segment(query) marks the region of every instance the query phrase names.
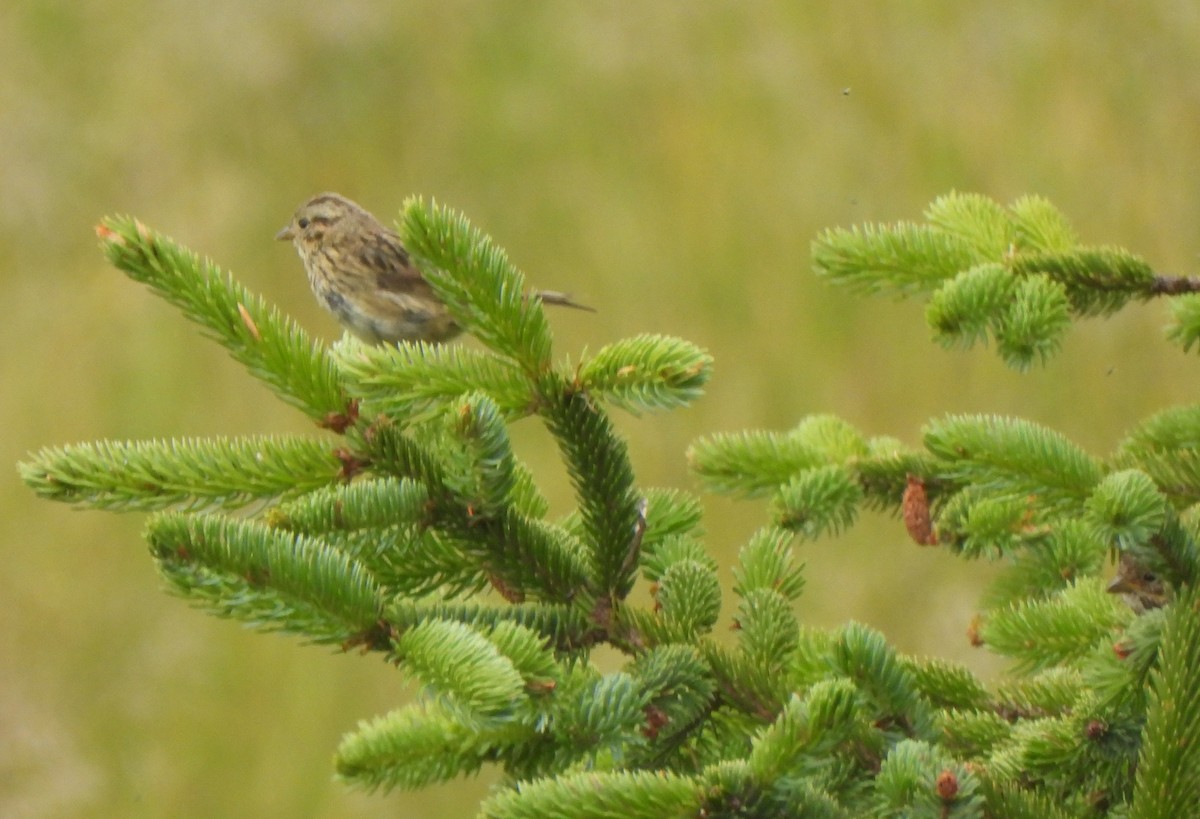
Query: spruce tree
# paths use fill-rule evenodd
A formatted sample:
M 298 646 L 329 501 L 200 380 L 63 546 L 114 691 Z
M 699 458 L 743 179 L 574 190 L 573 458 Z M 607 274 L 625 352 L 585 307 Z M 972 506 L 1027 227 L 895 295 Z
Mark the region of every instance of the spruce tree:
M 369 348 L 349 337 L 328 348 L 214 265 L 129 217 L 108 218 L 97 230 L 109 261 L 177 307 L 279 396 L 323 428 L 312 435 L 99 443 L 43 449 L 19 466 L 23 480 L 40 496 L 82 507 L 151 512 L 145 531 L 152 557 L 171 590 L 210 613 L 319 644 L 376 653 L 424 685 L 418 701 L 357 726 L 337 748 L 336 773 L 348 784 L 372 790 L 413 789 L 495 766 L 505 779 L 479 811 L 483 817 L 1183 817 L 1200 807 L 1200 513 L 1200 405 L 1168 409 L 1140 423 L 1106 456 L 1091 455 L 1064 434 L 1018 418 L 954 415 L 929 422 L 920 449 L 865 435 L 833 415 L 808 416 L 790 430 L 715 433 L 690 447 L 689 466 L 708 491 L 769 499 L 764 525 L 741 547 L 732 590 L 724 590 L 700 535 L 700 502 L 685 490 L 639 486 L 608 413 L 665 411 L 695 402 L 711 374 L 711 357 L 688 341 L 650 334 L 617 341 L 574 363 L 556 357 L 547 320 L 503 251 L 454 211 L 413 198 L 401 210 L 400 234 L 439 295 L 482 347 L 413 344 Z M 812 243 L 816 274 L 860 291 L 924 298 L 934 338 L 949 349 L 988 343 L 1015 369 L 1048 364 L 1076 319 L 1111 314 L 1133 301 L 1170 296 L 1170 339 L 1188 351 L 1200 341 L 1200 280 L 1161 275 L 1126 249 L 1082 246 L 1065 217 L 1046 200 L 1030 196 L 1005 207 L 982 196 L 953 194 L 935 200 L 920 222 L 828 230 Z M 1006 565 L 974 630 L 978 643 L 1012 661 L 1005 679 L 991 687 L 961 664 L 902 655 L 877 631 L 852 622 L 831 632 L 801 625 L 792 609 L 806 582 L 792 546 L 852 527 L 862 509 L 890 510 L 915 542 Z M 575 510 L 557 519 L 509 442 L 509 424 L 532 417 L 555 439 L 574 489 Z M 725 595 L 733 594 L 735 645 L 712 638 Z M 603 674 L 589 659 L 602 644 L 624 653 L 622 670 Z M 630 601 L 638 583 L 650 584 L 651 607 Z

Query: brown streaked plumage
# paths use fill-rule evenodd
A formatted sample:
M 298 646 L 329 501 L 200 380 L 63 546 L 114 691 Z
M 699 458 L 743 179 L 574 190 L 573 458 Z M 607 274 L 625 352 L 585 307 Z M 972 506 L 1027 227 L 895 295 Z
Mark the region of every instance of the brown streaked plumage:
M 276 235 L 276 239 L 292 241 L 306 269 L 310 285 L 320 304 L 332 313 L 344 327 L 368 343 L 377 344 L 410 341 L 443 342 L 458 336 L 462 330 L 412 261 L 396 233 L 384 227 L 373 215 L 352 201 L 335 193 L 322 193 L 308 200 L 297 209 L 290 222 Z M 544 303 L 591 310 L 571 300 L 568 295 L 551 291 L 535 291 Z
M 1163 607 L 1171 600 L 1171 592 L 1169 586 L 1158 574 L 1150 570 L 1129 553 L 1121 553 L 1116 574 L 1105 589 L 1110 593 L 1120 594 L 1125 603 L 1137 614 L 1141 614 L 1149 610 Z

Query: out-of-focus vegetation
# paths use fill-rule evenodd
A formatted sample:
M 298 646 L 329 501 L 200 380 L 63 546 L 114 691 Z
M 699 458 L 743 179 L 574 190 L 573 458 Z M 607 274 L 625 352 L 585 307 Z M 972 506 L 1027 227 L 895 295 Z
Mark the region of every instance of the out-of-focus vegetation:
M 1020 377 L 987 353 L 949 354 L 930 343 L 918 305 L 858 299 L 816 281 L 808 269 L 809 242 L 822 227 L 915 217 L 929 200 L 953 188 L 1010 200 L 1023 192 L 1044 194 L 1069 215 L 1086 243 L 1119 242 L 1170 273 L 1196 273 L 1200 216 L 1200 13 L 1194 3 L 1115 4 L 805 3 L 280 3 L 14 2 L 0 6 L 0 278 L 8 292 L 0 336 L 2 458 L 10 464 L 38 445 L 93 439 L 300 430 L 306 426 L 172 311 L 104 264 L 91 228 L 102 214 L 128 212 L 208 255 L 329 339 L 336 327 L 311 301 L 293 250 L 270 239 L 305 196 L 338 189 L 390 221 L 406 194 L 419 193 L 453 204 L 502 244 L 535 284 L 569 290 L 601 311 L 596 315 L 554 313 L 560 356 L 645 330 L 679 335 L 708 347 L 717 361 L 708 396 L 688 412 L 621 422 L 643 483 L 691 486 L 682 452 L 698 434 L 752 427 L 787 428 L 809 412 L 834 412 L 866 431 L 916 442 L 922 422 L 950 411 L 1019 414 L 1058 429 L 1102 455 L 1134 421 L 1169 403 L 1191 401 L 1199 365 L 1161 342 L 1162 308 L 1152 305 L 1082 327 L 1047 369 Z M 331 781 L 330 753 L 342 731 L 408 696 L 400 673 L 371 659 L 330 654 L 203 617 L 161 593 L 133 516 L 76 515 L 33 498 L 12 473 L 2 486 L 0 594 L 6 614 L 0 646 L 0 814 L 18 816 L 470 816 L 489 779 L 386 798 L 351 793 Z M 912 546 L 898 521 L 876 518 L 838 539 L 803 546 L 809 568 L 802 617 L 823 626 L 854 618 L 882 628 L 900 648 L 978 662 L 963 635 L 988 568 Z M 722 565 L 765 514 L 761 504 L 708 500 L 707 532 Z M 553 449 L 532 423 L 515 433 L 551 497 L 565 503 L 567 488 Z

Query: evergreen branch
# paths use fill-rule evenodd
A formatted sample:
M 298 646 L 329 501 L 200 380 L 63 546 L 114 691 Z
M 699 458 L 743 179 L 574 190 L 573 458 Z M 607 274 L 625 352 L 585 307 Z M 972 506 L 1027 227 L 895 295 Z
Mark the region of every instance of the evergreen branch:
M 111 510 L 152 510 L 178 506 L 191 508 L 243 506 L 256 500 L 296 495 L 337 481 L 342 466 L 327 443 L 314 439 L 291 436 L 232 439 L 179 439 L 163 441 L 121 442 L 109 441 L 43 449 L 18 466 L 23 481 L 41 497 L 82 506 Z
M 991 695 L 977 676 L 964 666 L 936 658 L 924 658 L 920 660 L 905 657 L 904 664 L 908 672 L 912 674 L 918 690 L 933 707 L 965 710 L 983 709 L 991 704 Z
M 1200 595 L 1193 586 L 1167 610 L 1157 671 L 1152 674 L 1150 700 L 1138 764 L 1131 816 L 1135 819 L 1156 819 L 1189 815 L 1200 802 L 1200 699 L 1195 695 L 1200 688 Z
M 994 652 L 1017 659 L 1017 670 L 1025 672 L 1045 669 L 1060 665 L 1074 665 L 1084 658 L 1122 622 L 1122 613 L 1113 600 L 1093 583 L 1081 583 L 1065 590 L 1054 598 L 1020 603 L 1007 610 L 991 612 L 979 630 L 980 637 Z M 1030 635 L 1038 635 L 1037 639 L 1030 639 Z
M 1141 258 L 1120 248 L 1104 247 L 1076 247 L 1065 251 L 1019 254 L 1012 259 L 1012 272 L 1019 276 L 1044 275 L 1062 284 L 1071 300 L 1073 311 L 1082 316 L 1111 315 L 1134 298 L 1147 298 L 1167 292 L 1163 289 L 1179 286 L 1178 280 L 1170 283 L 1156 275 L 1150 265 Z
M 858 430 L 830 414 L 805 417 L 794 429 L 785 433 L 752 431 L 730 434 L 718 434 L 696 441 L 688 450 L 689 465 L 712 490 L 754 496 L 775 489 L 777 520 L 789 520 L 801 527 L 808 516 L 804 506 L 806 500 L 799 488 L 808 482 L 820 483 L 834 473 L 821 471 L 842 469 L 837 464 L 857 464 L 871 457 L 871 447 Z M 844 487 L 832 496 L 845 498 L 848 493 L 856 498 L 862 496 L 858 487 Z M 844 518 L 844 511 L 833 514 L 836 519 Z M 823 513 L 830 509 L 823 504 Z
M 1007 365 L 1020 371 L 1026 370 L 1035 360 L 1043 364 L 1059 349 L 1071 321 L 1068 295 L 1063 285 L 1044 276 L 1028 276 L 1019 280 L 1014 287 L 1011 299 L 1001 312 L 993 317 L 992 328 L 996 338 L 998 350 Z
M 631 767 L 652 767 L 660 769 L 670 764 L 669 760 L 701 729 L 715 705 L 715 682 L 711 670 L 693 645 L 676 645 L 657 646 L 644 653 L 631 664 L 630 673 L 638 680 L 649 697 L 645 710 L 648 722 L 643 732 L 650 741 L 640 759 L 634 761 Z
M 502 252 L 458 213 L 413 199 L 402 213 L 404 238 L 457 322 L 480 338 L 488 351 L 416 344 L 371 349 L 347 338 L 330 354 L 216 268 L 131 220 L 110 219 L 97 230 L 112 261 L 179 307 L 290 402 L 348 437 L 341 450 L 300 438 L 96 444 L 41 451 L 20 466 L 23 479 L 43 496 L 104 508 L 235 507 L 261 498 L 284 499 L 260 521 L 209 514 L 158 514 L 147 526 L 152 553 L 173 590 L 218 615 L 322 643 L 386 652 L 428 686 L 418 704 L 361 727 L 338 748 L 338 776 L 365 788 L 418 787 L 498 765 L 512 788 L 487 801 L 486 816 L 888 815 L 1053 817 L 1088 814 L 1183 815 L 1200 797 L 1200 647 L 1200 514 L 1188 507 L 1200 492 L 1200 412 L 1182 407 L 1146 421 L 1103 463 L 1054 431 L 1016 419 L 953 416 L 929 425 L 923 453 L 886 438 L 871 439 L 833 415 L 811 416 L 790 431 L 711 436 L 689 450 L 692 470 L 717 491 L 771 495 L 776 525 L 757 531 L 742 548 L 735 574 L 735 650 L 709 636 L 721 612 L 720 568 L 700 539 L 700 502 L 673 489 L 638 492 L 626 447 L 603 408 L 604 399 L 634 411 L 686 405 L 698 397 L 711 372 L 709 355 L 681 339 L 644 335 L 611 344 L 576 368 L 552 368 L 550 332 L 537 297 Z M 1200 340 L 1200 280 L 1155 275 L 1146 262 L 1123 249 L 1081 247 L 1065 217 L 1045 200 L 1027 196 L 1006 209 L 982 195 L 953 193 L 930 204 L 924 224 L 873 225 L 823 234 L 812 246 L 817 273 L 859 289 L 931 293 L 926 319 L 947 346 L 992 340 L 1010 365 L 1023 367 L 1054 353 L 1072 317 L 1111 312 L 1133 300 L 1173 295 L 1174 337 L 1187 347 Z M 1004 681 L 994 695 L 961 665 L 902 656 L 872 630 L 855 624 L 833 632 L 799 624 L 793 603 L 805 587 L 788 528 L 810 537 L 847 528 L 863 505 L 900 512 L 914 541 L 943 544 L 960 556 L 1004 558 L 1008 564 L 972 637 L 1033 675 Z M 578 509 L 548 524 L 546 501 L 513 451 L 506 423 L 533 412 L 555 437 L 576 494 Z M 1136 612 L 1100 590 L 1105 555 L 1114 546 L 1122 551 L 1118 578 L 1170 586 Z M 603 674 L 589 655 L 602 642 L 632 656 L 622 670 Z M 627 599 L 638 573 L 650 581 L 651 606 Z M 503 601 L 477 599 L 489 585 Z
M 1100 710 L 1094 697 L 1085 691 L 1078 693 L 1074 709 L 1067 715 L 1022 726 L 1013 732 L 1013 741 L 1004 745 L 992 758 L 1002 761 L 992 769 L 1011 780 L 1013 761 L 1021 767 L 1021 776 L 1042 790 L 1064 794 L 1066 802 L 1074 807 L 1074 815 L 1080 815 L 1098 796 L 1108 800 L 1124 800 L 1131 789 L 1133 768 L 1135 762 L 1136 730 L 1129 730 L 1128 720 L 1115 713 Z
M 1166 524 L 1168 507 L 1150 477 L 1139 470 L 1125 470 L 1108 474 L 1100 483 L 1086 504 L 1089 516 L 1103 542 L 1114 545 L 1123 550 L 1145 546 Z
M 213 515 L 162 513 L 148 521 L 146 536 L 161 572 L 177 592 L 219 616 L 237 619 L 258 630 L 297 633 L 318 644 L 364 645 L 377 650 L 389 647 L 391 635 L 380 626 L 384 600 L 380 588 L 363 566 L 315 539 L 293 535 L 250 522 Z
M 699 787 L 703 796 L 702 804 L 696 814 L 701 817 L 714 816 L 817 817 L 824 819 L 848 819 L 860 815 L 848 810 L 830 792 L 818 776 L 805 777 L 798 782 L 790 778 L 770 783 L 762 783 L 744 760 L 731 760 L 714 763 L 707 767 Z
M 799 769 L 817 770 L 826 763 L 839 746 L 849 741 L 865 719 L 861 712 L 856 689 L 847 679 L 823 681 L 809 689 L 804 698 L 793 694 L 774 721 L 755 736 L 747 762 L 750 770 L 764 788 L 769 788 Z
M 517 460 L 514 465 L 512 490 L 507 502 L 515 510 L 531 518 L 544 518 L 549 511 L 550 504 L 538 487 L 532 472 L 524 462 Z M 575 534 L 566 523 L 560 520 L 559 527 Z
M 1188 405 L 1165 410 L 1140 423 L 1121 443 L 1113 460 L 1119 466 L 1138 467 L 1151 476 L 1157 486 L 1178 505 L 1190 505 L 1200 500 L 1200 406 Z
M 600 638 L 592 642 L 605 641 L 618 650 L 635 657 L 639 656 L 649 648 L 677 643 L 687 628 L 678 621 L 665 619 L 659 611 L 633 606 L 615 606 L 602 631 L 598 628 L 593 632 Z M 593 613 L 592 620 L 597 619 Z
M 589 668 L 568 677 L 555 693 L 550 727 L 560 746 L 559 756 L 565 761 L 572 759 L 595 759 L 597 755 L 606 756 L 616 749 L 635 749 L 641 745 L 643 736 L 640 730 L 645 720 L 644 710 L 650 701 L 650 696 L 628 672 L 618 672 L 601 676 Z
M 982 491 L 999 493 L 1006 497 L 1036 495 L 1039 503 L 1050 508 L 1075 507 L 1089 496 L 1104 474 L 1101 465 L 1061 434 L 1027 421 L 995 416 L 949 416 L 928 426 L 925 431 L 925 443 L 930 452 L 943 461 L 939 471 L 953 479 L 971 483 Z
M 450 697 L 456 703 L 481 716 L 496 716 L 517 707 L 524 698 L 525 681 L 511 662 L 487 637 L 459 622 L 427 620 L 403 632 L 395 642 L 395 652 L 398 659 L 410 672 L 441 695 Z
M 856 519 L 858 507 L 862 501 L 862 490 L 849 470 L 841 466 L 832 465 L 800 471 L 779 489 L 772 502 L 772 516 L 777 526 L 796 532 L 809 539 L 815 539 L 823 534 L 835 534 L 850 527 Z
M 436 425 L 424 425 L 418 430 L 403 433 L 385 420 L 367 429 L 364 441 L 367 456 L 362 465 L 368 465 L 376 472 L 412 479 L 427 485 L 432 502 L 460 517 L 469 512 L 471 517 L 478 517 L 482 500 L 481 492 L 495 494 L 499 485 L 504 487 L 506 504 L 529 517 L 542 517 L 549 505 L 534 483 L 527 466 L 501 453 L 507 450 L 507 432 L 498 423 L 496 405 L 478 394 L 463 404 L 468 414 L 435 419 Z M 487 428 L 492 428 L 486 435 L 490 444 L 477 438 Z M 473 431 L 472 416 L 484 425 Z M 481 457 L 485 462 L 490 458 L 500 460 L 492 463 L 481 463 Z M 486 482 L 500 480 L 489 489 Z M 480 411 L 471 410 L 476 405 Z
M 757 531 L 740 551 L 738 565 L 734 570 L 735 581 L 734 593 L 744 598 L 756 590 L 769 589 L 777 592 L 787 599 L 792 600 L 799 598 L 805 582 L 801 566 L 795 563 L 790 544 L 795 536 L 790 532 L 779 528 L 769 527 Z
M 654 335 L 641 335 L 608 345 L 579 367 L 577 382 L 594 397 L 609 401 L 629 411 L 670 409 L 689 405 L 699 398 L 711 374 L 712 357 L 698 347 L 681 339 Z
M 570 533 L 550 523 L 530 517 L 509 506 L 490 514 L 475 514 L 469 507 L 451 503 L 431 508 L 431 526 L 440 536 L 426 548 L 407 548 L 400 553 L 411 552 L 412 563 L 400 566 L 406 575 L 425 573 L 464 590 L 471 587 L 478 571 L 482 571 L 492 585 L 511 602 L 523 601 L 528 594 L 547 602 L 567 602 L 575 599 L 587 586 L 588 572 L 582 546 Z
M 1135 299 L 1200 293 L 1200 278 L 1157 275 L 1145 260 L 1121 248 L 1080 246 L 1075 232 L 1060 211 L 1040 197 L 1023 197 L 1006 210 L 989 198 L 975 194 L 952 193 L 935 200 L 926 211 L 927 224 L 900 223 L 827 230 L 812 245 L 815 272 L 861 292 L 892 290 L 904 295 L 933 291 L 926 318 L 940 344 L 947 347 L 968 347 L 993 335 L 1005 363 L 1021 370 L 1056 353 L 1073 316 L 1109 315 Z M 1173 298 L 1174 323 L 1168 335 L 1189 350 L 1200 338 L 1200 307 L 1185 298 Z
M 969 242 L 933 227 L 902 222 L 892 225 L 866 225 L 849 229 L 826 230 L 811 244 L 814 273 L 859 292 L 872 293 L 888 289 L 903 295 L 930 291 L 946 280 L 981 261 Z
M 477 629 L 494 628 L 503 623 L 514 623 L 537 633 L 548 640 L 560 651 L 571 651 L 588 641 L 587 635 L 592 629 L 584 614 L 576 607 L 559 604 L 539 603 L 521 603 L 499 606 L 476 603 L 455 603 L 438 600 L 412 600 L 395 597 L 387 608 L 386 619 L 399 633 L 424 622 L 437 621 L 459 622 Z
M 530 740 L 533 730 L 518 723 L 493 721 L 467 724 L 445 704 L 436 700 L 423 700 L 415 704 L 359 725 L 356 731 L 343 738 L 335 756 L 335 767 L 339 780 L 371 791 L 398 788 L 413 790 L 460 776 L 477 772 L 485 761 L 494 758 L 496 747 L 511 747 Z
M 1177 514 L 1169 508 L 1166 513 L 1164 526 L 1150 539 L 1149 549 L 1145 548 L 1131 550 L 1139 561 L 1151 556 L 1150 565 L 1165 567 L 1166 577 L 1175 587 L 1196 585 L 1200 580 L 1200 545 L 1193 520 L 1190 527 L 1185 526 Z
M 1187 294 L 1194 294 L 1200 292 L 1200 276 L 1178 276 L 1159 274 L 1154 277 L 1149 291 L 1153 295 L 1160 295 L 1179 296 Z
M 925 211 L 925 217 L 930 224 L 947 235 L 967 243 L 977 259 L 996 259 L 1011 251 L 1017 239 L 1017 234 L 1012 218 L 1000 204 L 985 196 L 974 193 L 952 192 L 936 198 Z
M 903 736 L 934 740 L 933 711 L 921 693 L 915 675 L 901 662 L 894 649 L 887 644 L 880 633 L 854 622 L 842 629 L 840 639 L 834 644 L 832 661 L 835 670 L 853 681 L 872 705 L 874 713 L 869 717 L 875 725 L 894 726 Z
M 529 592 L 548 602 L 569 602 L 588 586 L 588 573 L 582 547 L 567 532 L 551 524 L 527 517 L 509 506 L 491 523 L 484 521 L 458 528 L 454 533 L 468 553 L 484 557 L 493 577 L 502 584 L 501 592 L 507 591 L 517 599 Z
M 812 645 L 806 645 L 804 633 L 797 637 L 798 645 L 786 674 L 792 685 L 777 702 L 773 700 L 778 682 L 769 680 L 771 673 L 781 676 L 777 667 L 760 672 L 751 666 L 754 661 L 746 651 L 731 651 L 709 639 L 701 639 L 699 649 L 717 682 L 720 696 L 727 711 L 740 715 L 751 732 L 774 720 L 783 704 L 795 688 L 807 682 L 816 683 L 829 677 L 827 654 L 833 643 L 827 632 L 822 632 L 819 639 L 823 653 L 817 659 Z M 734 629 L 740 629 L 739 622 L 735 618 Z M 810 667 L 804 667 L 809 659 L 813 660 Z
M 676 561 L 668 567 L 659 578 L 656 596 L 658 615 L 663 624 L 665 633 L 659 636 L 673 642 L 694 642 L 699 635 L 710 632 L 718 617 L 721 603 L 721 587 L 714 568 L 701 561 Z
M 874 814 L 881 816 L 982 816 L 986 804 L 980 794 L 978 777 L 963 763 L 954 759 L 942 748 L 924 741 L 903 740 L 895 746 L 883 761 L 875 783 Z
M 701 796 L 700 790 L 693 779 L 666 772 L 613 772 L 591 771 L 520 783 L 515 789 L 502 791 L 484 802 L 479 815 L 487 819 L 543 819 L 547 817 L 589 817 L 593 819 L 681 819 L 699 815 Z
M 402 207 L 400 232 L 406 246 L 416 259 L 426 278 L 458 322 L 485 345 L 500 355 L 511 358 L 528 373 L 537 374 L 550 369 L 551 332 L 539 299 L 526 296 L 525 277 L 509 260 L 506 254 L 461 214 L 432 202 L 427 206 L 421 197 L 408 198 Z
M 698 498 L 682 490 L 666 488 L 649 488 L 645 491 L 646 507 L 645 517 L 646 521 L 645 534 L 642 543 L 642 552 L 649 552 L 667 538 L 698 531 L 703 512 Z
M 640 569 L 644 578 L 657 583 L 670 566 L 682 562 L 697 562 L 709 567 L 713 572 L 717 571 L 717 565 L 700 540 L 686 535 L 676 535 L 655 541 L 650 547 L 643 547 L 643 557 Z
M 1069 713 L 1076 702 L 1080 691 L 1085 684 L 1079 669 L 1063 666 L 1059 666 L 1029 676 L 1009 679 L 1000 685 L 995 697 L 995 709 L 1004 717 L 1015 722 L 1025 719 L 1060 716 Z
M 454 345 L 414 343 L 410 344 L 370 346 L 348 339 L 332 349 L 333 356 L 346 376 L 347 389 L 362 401 L 362 412 L 369 418 L 381 413 L 396 423 L 403 424 L 415 417 L 434 411 L 468 392 L 485 392 L 509 419 L 520 417 L 531 412 L 532 398 L 528 384 L 520 370 L 509 361 L 494 354 Z
M 998 551 L 1011 558 L 1011 562 L 984 598 L 984 609 L 1007 608 L 1026 600 L 1043 599 L 1067 588 L 1081 580 L 1098 576 L 1102 570 L 1108 549 L 1097 540 L 1093 525 L 1082 519 L 1072 519 L 1058 522 L 1044 531 L 1044 535 L 1037 533 L 1040 527 L 1029 521 L 1029 509 L 1025 502 L 1013 499 L 1010 536 L 996 533 L 991 537 Z M 972 525 L 974 532 L 968 532 L 968 539 L 959 545 L 965 555 L 976 546 L 969 541 L 974 536 L 979 536 L 978 553 L 987 547 L 988 534 L 983 526 Z M 1024 535 L 1028 529 L 1034 529 L 1034 534 Z M 939 521 L 939 532 L 944 531 Z M 996 506 L 1005 506 L 1000 501 Z
M 1000 817 L 1007 819 L 1076 819 L 1080 814 L 1070 810 L 1063 804 L 1061 799 L 1047 792 L 1033 792 L 1024 788 L 1021 783 L 1012 781 L 994 782 L 985 776 L 981 778 L 981 793 L 985 796 L 987 803 L 987 816 Z
M 1172 300 L 1169 306 L 1171 321 L 1167 328 L 1166 334 L 1168 339 L 1178 345 L 1186 352 L 1190 352 L 1194 346 L 1200 346 L 1200 294 L 1188 294 Z
M 1118 707 L 1129 707 L 1141 718 L 1145 714 L 1151 689 L 1150 674 L 1157 666 L 1165 617 L 1171 607 L 1150 610 L 1136 616 L 1130 613 L 1131 620 L 1117 643 L 1112 644 L 1111 650 L 1100 650 L 1090 656 L 1081 668 L 1084 680 L 1091 686 L 1100 702 Z
M 1009 210 L 1012 218 L 1018 252 L 1066 252 L 1078 244 L 1077 234 L 1063 213 L 1044 197 L 1028 195 L 1019 198 L 1011 205 Z
M 825 457 L 828 462 L 837 463 L 868 456 L 870 449 L 868 442 L 860 431 L 842 419 L 830 414 L 816 414 L 804 417 L 788 434 L 792 438 L 811 447 Z
M 946 710 L 937 713 L 936 726 L 944 738 L 946 748 L 960 758 L 983 758 L 1003 743 L 1011 741 L 1013 732 L 1012 725 L 999 715 L 989 711 Z
M 448 599 L 481 592 L 493 580 L 479 558 L 465 549 L 451 537 L 422 523 L 394 525 L 368 529 L 336 530 L 323 533 L 322 539 L 338 550 L 365 566 L 388 595 L 421 596 L 435 594 Z
M 560 675 L 560 671 L 553 652 L 548 645 L 549 641 L 537 631 L 510 621 L 502 621 L 488 631 L 487 636 L 502 656 L 508 659 L 526 682 L 527 688 L 534 691 L 548 691 L 554 688 Z
M 508 503 L 495 503 L 497 496 L 478 482 L 481 474 L 486 481 L 505 480 L 503 463 L 487 456 L 471 459 L 464 468 L 473 472 L 470 479 L 458 470 L 452 471 L 430 445 L 387 425 L 372 431 L 368 442 L 372 468 L 377 472 L 410 478 L 424 484 L 430 496 L 423 521 L 446 537 L 461 553 L 476 559 L 496 587 L 511 600 L 520 600 L 528 592 L 550 601 L 571 601 L 587 584 L 587 573 L 578 543 L 567 531 L 536 519 Z M 478 417 L 470 412 L 467 417 L 469 428 Z M 484 444 L 484 451 L 498 452 L 493 445 Z
M 459 439 L 463 441 L 469 451 L 472 491 L 471 508 L 477 513 L 492 514 L 507 506 L 516 484 L 517 465 L 500 408 L 486 395 L 477 392 L 464 396 L 454 411 L 457 416 L 453 419 Z
M 986 341 L 993 328 L 996 315 L 1009 305 L 1017 283 L 1008 268 L 1002 264 L 993 262 L 976 265 L 959 273 L 934 292 L 926 309 L 926 322 L 933 329 L 935 341 L 947 348 L 968 348 L 976 343 Z
M 342 530 L 371 529 L 403 523 L 413 524 L 423 521 L 429 499 L 428 491 L 423 485 L 411 479 L 373 478 L 346 484 L 325 486 L 270 511 L 267 515 L 267 522 L 275 527 L 292 531 L 316 534 Z
M 740 602 L 734 622 L 744 660 L 736 670 L 740 678 L 734 684 L 741 690 L 748 693 L 754 702 L 758 715 L 773 719 L 793 689 L 792 681 L 787 672 L 800 641 L 796 617 L 787 598 L 773 589 L 755 589 L 747 593 Z
M 866 507 L 878 510 L 899 510 L 910 476 L 923 481 L 932 506 L 942 497 L 957 488 L 957 483 L 937 475 L 938 461 L 926 451 L 913 450 L 891 438 L 875 438 L 868 443 L 868 456 L 856 459 L 852 464 L 864 493 L 863 503 Z
M 418 441 L 413 435 L 406 433 L 387 423 L 368 428 L 364 441 L 370 465 L 376 473 L 410 479 L 424 485 L 433 503 L 445 503 L 452 495 L 446 468 L 435 452 L 431 441 Z
M 800 471 L 826 465 L 826 457 L 814 447 L 790 434 L 764 431 L 747 431 L 735 433 L 720 433 L 696 440 L 687 451 L 688 465 L 710 491 L 751 496 L 757 496 L 776 489 Z
M 1168 408 L 1141 422 L 1118 446 L 1118 455 L 1135 457 L 1147 454 L 1160 453 L 1176 454 L 1178 450 L 1200 447 L 1200 406 L 1195 404 Z
M 592 403 L 588 395 L 573 389 L 556 376 L 542 378 L 540 412 L 558 444 L 576 493 L 589 553 L 595 593 L 622 599 L 631 588 L 645 528 L 645 501 L 636 495 L 632 468 L 624 442 L 616 433 L 607 415 Z
M 947 500 L 937 520 L 938 541 L 951 546 L 960 554 L 970 558 L 985 557 L 990 558 L 1013 557 L 1023 548 L 1033 543 L 1042 544 L 1047 534 L 1046 526 L 1039 526 L 1039 509 L 1032 506 L 1030 498 L 1015 495 L 996 497 L 968 489 L 956 493 Z
M 336 368 L 322 343 L 309 338 L 300 326 L 236 282 L 220 268 L 129 217 L 108 217 L 96 228 L 110 262 L 178 308 L 190 320 L 200 325 L 207 335 L 226 347 L 234 358 L 289 403 L 317 420 L 346 412 L 349 403 Z

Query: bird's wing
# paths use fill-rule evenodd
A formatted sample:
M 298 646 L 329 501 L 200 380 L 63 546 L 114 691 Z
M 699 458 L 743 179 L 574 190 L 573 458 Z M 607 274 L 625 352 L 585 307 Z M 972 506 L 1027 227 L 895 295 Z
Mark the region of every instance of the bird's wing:
M 363 260 L 369 270 L 376 270 L 376 284 L 381 290 L 406 294 L 424 292 L 431 292 L 429 286 L 413 263 L 408 253 L 401 243 L 399 237 L 393 233 L 385 231 L 368 233 L 362 247 Z

